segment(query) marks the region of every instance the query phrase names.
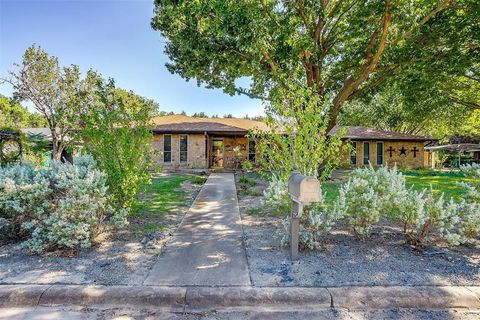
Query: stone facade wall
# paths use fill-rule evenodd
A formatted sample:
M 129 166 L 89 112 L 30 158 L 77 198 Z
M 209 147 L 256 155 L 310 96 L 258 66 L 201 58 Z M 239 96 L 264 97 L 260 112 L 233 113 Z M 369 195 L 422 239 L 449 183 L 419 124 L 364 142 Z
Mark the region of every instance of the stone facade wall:
M 377 142 L 383 142 L 383 164 L 387 164 L 392 167 L 395 163 L 398 167 L 417 168 L 421 168 L 425 166 L 425 162 L 424 158 L 425 154 L 424 149 L 424 143 L 420 141 L 363 141 L 357 140 L 357 159 L 356 166 L 363 166 L 363 146 L 364 142 L 370 144 L 369 157 L 370 162 L 375 166 L 377 165 Z M 344 168 L 353 166 L 350 163 L 350 155 L 347 151 L 342 157 L 342 162 L 341 166 Z M 390 146 L 393 149 L 391 158 L 390 156 Z M 404 154 L 399 151 L 403 148 L 405 152 Z M 412 150 L 416 148 L 416 153 Z
M 188 134 L 188 149 L 187 156 L 188 154 L 187 162 L 183 163 L 180 162 L 180 138 L 181 134 L 171 134 L 172 137 L 171 160 L 170 164 L 163 161 L 163 154 L 164 134 L 155 134 L 154 136 L 153 147 L 156 152 L 154 159 L 155 164 L 163 165 L 167 169 L 187 168 L 192 169 L 201 169 L 206 168 L 205 137 L 203 134 Z
M 225 137 L 224 140 L 224 167 L 232 169 L 239 165 L 241 169 L 242 162 L 248 159 L 248 138 L 244 137 Z M 233 149 L 237 148 L 237 152 Z
M 161 165 L 166 169 L 205 169 L 210 167 L 211 159 L 207 159 L 207 155 L 211 157 L 211 150 L 206 151 L 206 137 L 202 134 L 188 134 L 188 160 L 185 164 L 180 162 L 180 138 L 181 134 L 171 134 L 172 138 L 172 145 L 171 162 L 166 164 L 163 160 L 164 134 L 155 134 L 154 137 L 153 147 L 155 151 L 154 162 L 159 165 Z M 207 148 L 211 148 L 211 139 L 222 139 L 224 143 L 224 158 L 223 167 L 233 169 L 237 167 L 241 168 L 241 163 L 248 159 L 248 138 L 244 137 L 219 137 L 208 137 L 210 141 Z M 237 146 L 238 152 L 234 151 Z

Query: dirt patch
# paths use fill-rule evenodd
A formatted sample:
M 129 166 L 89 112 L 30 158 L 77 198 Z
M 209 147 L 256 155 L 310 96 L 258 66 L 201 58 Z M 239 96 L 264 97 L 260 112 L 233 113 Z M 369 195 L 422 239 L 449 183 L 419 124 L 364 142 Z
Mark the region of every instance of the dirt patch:
M 89 249 L 83 250 L 75 257 L 66 257 L 56 253 L 51 253 L 41 256 L 32 255 L 15 244 L 8 244 L 0 247 L 0 284 L 27 283 L 51 284 L 56 283 L 81 284 L 123 284 L 127 285 L 141 284 L 168 240 L 176 229 L 182 218 L 201 188 L 200 184 L 193 184 L 188 179 L 180 185 L 185 195 L 185 205 L 162 217 L 161 225 L 166 226 L 161 230 L 156 230 L 147 234 L 131 231 L 137 230 L 136 226 L 141 222 L 135 217 L 130 218 L 131 226 L 110 235 L 103 235 L 104 239 L 98 239 L 99 244 Z
M 245 236 L 247 254 L 253 285 L 258 286 L 339 286 L 356 285 L 360 286 L 381 285 L 478 285 L 480 281 L 480 250 L 472 247 L 445 248 L 440 245 L 418 248 L 406 245 L 402 232 L 396 225 L 385 222 L 374 228 L 371 237 L 363 243 L 354 237 L 349 227 L 341 223 L 323 237 L 321 250 L 300 252 L 298 261 L 292 262 L 289 258 L 287 248 L 281 248 L 277 236 L 281 223 L 281 217 L 263 216 L 260 211 L 250 209 L 261 207 L 261 196 L 243 195 L 239 193 L 239 204 Z

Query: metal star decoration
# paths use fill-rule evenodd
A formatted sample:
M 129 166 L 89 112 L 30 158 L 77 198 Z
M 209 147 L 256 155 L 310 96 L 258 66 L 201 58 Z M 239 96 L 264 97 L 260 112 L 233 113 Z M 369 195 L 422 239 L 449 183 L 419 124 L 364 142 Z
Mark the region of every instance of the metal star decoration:
M 406 157 L 406 152 L 409 150 L 405 149 L 405 148 L 403 145 L 401 149 L 399 149 L 400 153 L 400 155 L 405 155 Z

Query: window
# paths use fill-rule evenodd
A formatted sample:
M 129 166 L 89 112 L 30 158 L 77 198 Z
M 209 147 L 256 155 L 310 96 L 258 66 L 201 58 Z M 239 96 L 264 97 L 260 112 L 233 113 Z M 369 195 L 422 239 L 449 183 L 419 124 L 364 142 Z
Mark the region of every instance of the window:
M 163 148 L 163 161 L 167 163 L 170 163 L 171 161 L 171 135 L 164 135 L 163 137 L 164 141 Z
M 356 165 L 357 163 L 357 143 L 355 142 L 351 142 L 350 149 L 350 164 L 352 165 Z
M 382 165 L 383 163 L 383 142 L 377 142 L 376 149 L 376 164 L 378 165 Z
M 370 146 L 369 142 L 364 142 L 363 145 L 363 163 L 364 165 L 368 165 L 369 163 L 369 144 Z
M 255 140 L 249 140 L 248 151 L 248 160 L 251 162 L 255 163 L 256 159 L 256 145 Z
M 182 163 L 186 163 L 188 159 L 188 136 L 186 135 L 180 135 L 180 146 L 179 144 L 180 150 L 180 162 Z

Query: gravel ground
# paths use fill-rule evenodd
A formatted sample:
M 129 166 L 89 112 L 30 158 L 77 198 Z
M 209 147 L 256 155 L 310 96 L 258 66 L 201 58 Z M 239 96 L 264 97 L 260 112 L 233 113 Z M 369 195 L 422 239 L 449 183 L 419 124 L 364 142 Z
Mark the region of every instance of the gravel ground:
M 254 320 L 252 319 L 264 320 L 268 319 L 277 320 L 316 319 L 314 320 L 333 319 L 351 320 L 376 319 L 395 319 L 412 320 L 416 319 L 421 320 L 425 319 L 436 320 L 451 320 L 455 319 L 468 320 L 478 319 L 480 315 L 479 311 L 459 310 L 426 310 L 404 309 L 369 310 L 360 310 L 330 309 L 315 311 L 282 312 L 268 311 L 254 311 L 218 312 L 198 313 L 194 314 L 186 313 L 173 313 L 157 311 L 118 309 L 104 310 L 86 309 L 88 308 L 75 309 L 55 308 L 40 307 L 36 308 L 0 309 L 0 320 L 7 319 L 11 320 L 44 319 L 112 319 L 123 320 L 132 319 L 193 320 Z
M 96 246 L 86 250 L 82 250 L 77 256 L 70 257 L 62 256 L 62 253 L 51 253 L 41 256 L 30 254 L 15 244 L 0 246 L 0 284 L 19 284 L 23 283 L 38 284 L 51 284 L 55 283 L 72 284 L 121 284 L 130 285 L 141 284 L 167 241 L 173 233 L 181 219 L 201 187 L 186 181 L 181 185 L 187 194 L 187 206 L 176 213 L 165 217 L 162 221 L 167 227 L 161 232 L 157 231 L 146 236 L 133 234 L 128 229 L 117 232 L 113 235 L 104 235 L 104 239 Z
M 290 261 L 287 249 L 279 247 L 277 234 L 281 219 L 277 217 L 262 216 L 249 214 L 249 208 L 260 207 L 261 197 L 248 195 L 239 195 L 239 204 L 244 228 L 246 248 L 253 286 L 342 286 L 355 285 L 360 286 L 383 285 L 480 285 L 480 249 L 469 247 L 447 248 L 439 246 L 430 246 L 423 248 L 416 248 L 406 245 L 400 229 L 386 223 L 374 229 L 371 237 L 364 242 L 357 240 L 352 234 L 348 226 L 337 226 L 322 239 L 322 247 L 317 251 L 301 251 L 297 262 Z

